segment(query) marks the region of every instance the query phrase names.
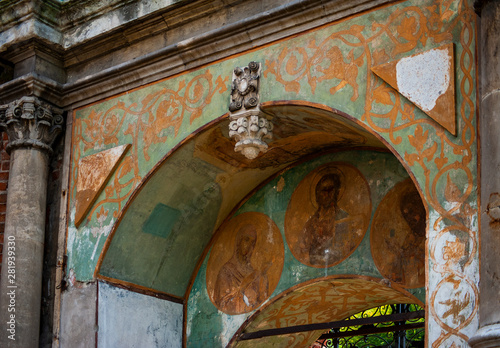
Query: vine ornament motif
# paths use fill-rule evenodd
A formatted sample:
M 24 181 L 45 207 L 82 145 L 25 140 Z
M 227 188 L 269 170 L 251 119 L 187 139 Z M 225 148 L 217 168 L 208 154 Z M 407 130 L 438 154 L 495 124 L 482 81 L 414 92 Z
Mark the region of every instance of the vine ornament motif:
M 247 159 L 255 159 L 261 152 L 266 153 L 268 146 L 264 139 L 272 139 L 273 124 L 271 123 L 270 118 L 261 111 L 259 107 L 259 84 L 261 69 L 261 64 L 256 62 L 250 62 L 247 67 L 238 67 L 234 69 L 231 90 L 231 99 L 229 107 L 231 121 L 229 125 L 229 137 L 236 139 L 235 152 L 241 152 Z
M 6 105 L 0 105 L 0 129 L 4 130 L 8 135 L 10 143 L 6 146 L 6 150 L 9 154 L 14 148 L 32 147 L 37 148 L 51 154 L 52 150 L 51 146 L 53 142 L 62 129 L 63 120 L 62 111 L 42 102 L 38 98 L 31 96 L 25 96 Z

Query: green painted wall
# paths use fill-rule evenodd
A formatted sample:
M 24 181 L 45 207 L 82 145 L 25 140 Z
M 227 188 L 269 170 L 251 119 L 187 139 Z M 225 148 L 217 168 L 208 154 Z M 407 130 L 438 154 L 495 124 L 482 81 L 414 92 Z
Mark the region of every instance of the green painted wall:
M 127 214 L 121 222 L 101 267 L 100 275 L 122 280 L 178 296 L 183 297 L 196 264 L 212 235 L 212 230 L 222 198 L 218 185 L 214 183 L 216 176 L 221 170 L 199 159 L 193 159 L 193 151 L 194 143 L 190 143 L 172 156 L 170 165 L 162 166 L 137 198 L 132 203 Z M 158 215 L 154 215 L 155 210 Z

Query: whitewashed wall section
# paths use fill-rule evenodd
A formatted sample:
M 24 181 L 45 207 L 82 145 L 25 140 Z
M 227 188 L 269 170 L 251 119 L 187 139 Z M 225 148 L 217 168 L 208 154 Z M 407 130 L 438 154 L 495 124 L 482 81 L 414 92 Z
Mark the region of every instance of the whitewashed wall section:
M 182 347 L 182 326 L 183 310 L 182 305 L 153 297 L 132 292 L 103 283 L 99 283 L 98 298 L 98 348 L 134 347 L 138 348 L 147 347 L 166 347 L 173 348 Z

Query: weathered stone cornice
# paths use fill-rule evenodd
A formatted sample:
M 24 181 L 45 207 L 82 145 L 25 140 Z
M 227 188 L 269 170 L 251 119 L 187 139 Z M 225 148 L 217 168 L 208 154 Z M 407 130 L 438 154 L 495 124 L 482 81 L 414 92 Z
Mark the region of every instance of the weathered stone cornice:
M 363 0 L 359 1 L 346 0 L 332 1 L 325 4 L 319 0 L 309 0 L 305 1 L 295 1 L 265 12 L 246 17 L 240 20 L 202 33 L 116 65 L 101 69 L 97 72 L 85 76 L 81 78 L 73 79 L 70 72 L 68 78 L 68 83 L 64 85 L 64 99 L 61 106 L 66 108 L 70 105 L 76 107 L 121 93 L 133 88 L 165 78 L 186 70 L 195 68 L 265 44 L 344 17 L 392 1 L 390 0 Z M 120 40 L 119 36 L 114 36 L 115 40 Z M 113 36 L 106 39 L 111 41 Z
M 0 46 L 5 48 L 12 44 L 34 37 L 41 37 L 64 48 L 69 48 L 117 29 L 123 25 L 143 18 L 156 12 L 181 6 L 187 3 L 193 2 L 193 0 L 173 0 L 160 2 L 145 0 L 75 0 L 69 1 L 47 0 L 42 1 L 34 0 L 2 0 L 0 4 Z
M 63 36 L 59 28 L 58 15 L 60 12 L 60 3 L 56 0 L 35 1 L 35 0 L 6 0 L 0 2 L 0 52 L 8 49 L 12 46 L 33 38 L 38 38 L 56 44 L 61 44 Z
M 42 102 L 36 97 L 28 96 L 30 97 L 23 97 L 6 105 L 0 105 L 0 128 L 8 134 L 9 142 L 6 148 L 8 153 L 17 148 L 27 148 L 32 147 L 51 153 L 52 151 L 51 145 L 62 129 L 63 119 L 61 110 Z
M 60 107 L 63 93 L 63 85 L 56 82 L 46 77 L 33 73 L 29 73 L 1 85 L 0 86 L 0 102 L 5 104 L 21 98 L 24 96 L 32 96 L 42 98 L 52 104 Z
M 57 0 L 46 0 L 42 1 L 30 0 L 4 0 L 0 2 L 0 32 L 4 32 L 10 28 L 19 25 L 20 22 L 30 18 L 35 18 L 42 22 L 54 27 L 59 27 L 59 22 L 58 17 L 61 11 L 61 2 Z
M 91 70 L 93 65 L 85 65 L 86 62 L 94 61 L 98 57 L 98 66 L 106 68 L 111 62 L 124 63 L 128 60 L 142 59 L 141 55 L 135 55 L 130 52 L 143 52 L 152 53 L 151 47 L 194 46 L 198 44 L 198 38 L 205 40 L 206 48 L 202 55 L 216 56 L 229 47 L 235 46 L 235 52 L 240 52 L 239 47 L 253 47 L 303 31 L 396 0 L 336 0 L 332 1 L 316 0 L 296 0 L 276 6 L 276 1 L 263 0 L 248 2 L 242 2 L 238 0 L 219 1 L 209 0 L 198 0 L 173 9 L 169 7 L 143 18 L 139 21 L 123 23 L 120 28 L 92 38 L 92 40 L 82 40 L 66 46 L 65 65 L 68 69 L 68 83 L 81 77 L 82 65 Z M 127 53 L 111 60 L 105 57 L 112 52 L 121 50 Z
M 74 50 L 62 50 L 57 52 L 63 61 L 67 76 L 66 82 L 36 73 L 25 73 L 15 80 L 0 86 L 0 102 L 7 102 L 21 95 L 31 95 L 40 96 L 61 108 L 69 109 L 85 105 L 176 74 L 183 71 L 201 66 L 289 36 L 392 1 L 393 0 L 339 0 L 325 2 L 321 0 L 297 0 L 266 10 L 266 3 L 269 7 L 272 2 L 265 0 L 250 2 L 235 1 L 235 6 L 258 6 L 263 7 L 253 15 L 239 15 L 230 19 L 228 14 L 237 12 L 235 8 L 225 10 L 221 18 L 228 18 L 225 25 L 209 23 L 214 29 L 204 28 L 196 34 L 190 31 L 197 17 L 201 23 L 206 20 L 197 13 L 190 14 L 188 23 L 181 16 L 189 9 L 195 10 L 195 4 L 209 4 L 206 0 L 189 2 L 185 7 L 178 7 L 169 18 L 163 10 L 150 16 L 145 23 L 137 21 L 121 27 L 120 31 L 109 33 L 101 40 L 96 40 L 79 46 Z M 169 37 L 173 44 L 160 46 L 151 36 L 152 32 L 155 37 Z M 213 3 L 223 7 L 223 2 L 216 1 Z M 164 21 L 166 26 L 160 26 L 158 21 Z M 208 9 L 200 9 L 201 13 L 207 13 Z M 41 95 L 42 90 L 48 92 L 48 95 Z M 107 45 L 111 42 L 115 42 L 112 47 Z M 15 85 L 14 90 L 9 87 Z

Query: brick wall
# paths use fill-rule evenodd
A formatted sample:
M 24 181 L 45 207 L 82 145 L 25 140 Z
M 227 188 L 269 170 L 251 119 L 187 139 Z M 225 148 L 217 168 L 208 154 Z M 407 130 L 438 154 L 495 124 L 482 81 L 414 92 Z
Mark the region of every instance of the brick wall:
M 4 149 L 8 142 L 7 134 L 3 132 L 0 135 L 1 139 L 0 140 L 0 269 L 1 271 L 2 258 L 4 239 L 4 230 L 6 209 L 7 187 L 9 175 L 10 157 Z

